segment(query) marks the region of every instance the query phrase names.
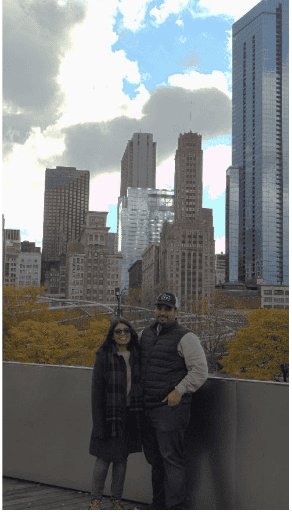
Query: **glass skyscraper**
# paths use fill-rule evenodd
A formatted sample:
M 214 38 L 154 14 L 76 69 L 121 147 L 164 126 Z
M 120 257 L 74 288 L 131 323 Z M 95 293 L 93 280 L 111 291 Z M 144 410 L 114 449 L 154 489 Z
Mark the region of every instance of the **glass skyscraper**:
M 226 208 L 225 213 L 226 217 L 225 236 L 226 261 L 225 270 L 225 281 L 228 283 L 238 283 L 238 251 L 239 229 L 239 169 L 231 166 L 226 170 Z
M 229 280 L 236 280 L 236 266 L 238 270 L 238 280 L 247 283 L 257 278 L 262 278 L 267 285 L 288 284 L 288 248 L 289 244 L 288 221 L 288 186 L 288 122 L 289 118 L 288 91 L 289 66 L 288 59 L 288 25 L 289 21 L 288 0 L 263 0 L 233 25 L 233 81 L 232 120 L 232 167 L 239 169 L 239 186 L 234 193 L 239 195 L 238 255 L 235 250 L 229 251 Z M 229 223 L 229 238 L 231 228 Z
M 127 287 L 129 283 L 129 277 L 128 270 L 135 261 L 141 258 L 142 253 L 151 243 L 159 243 L 160 239 L 160 235 L 165 221 L 173 222 L 174 214 L 174 196 L 172 191 L 160 189 L 148 188 L 133 188 L 129 187 L 127 190 L 127 197 L 123 196 L 118 199 L 118 251 L 122 253 L 123 258 L 122 263 L 122 288 Z

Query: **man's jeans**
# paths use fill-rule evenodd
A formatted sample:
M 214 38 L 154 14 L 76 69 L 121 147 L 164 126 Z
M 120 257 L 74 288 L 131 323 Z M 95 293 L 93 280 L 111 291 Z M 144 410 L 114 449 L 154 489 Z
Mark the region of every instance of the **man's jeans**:
M 170 406 L 166 404 L 158 407 L 145 409 L 144 416 L 142 423 L 142 440 L 144 453 L 147 460 L 152 466 L 153 505 L 157 509 L 185 509 L 185 473 L 184 450 L 184 435 L 190 420 L 190 404 L 179 404 L 175 406 Z
M 112 462 L 99 459 L 97 458 L 94 466 L 92 476 L 92 480 L 91 499 L 100 501 L 102 498 L 105 482 L 110 464 Z M 124 462 L 113 462 L 111 491 L 112 498 L 116 500 L 121 500 L 123 491 L 127 466 L 127 460 Z

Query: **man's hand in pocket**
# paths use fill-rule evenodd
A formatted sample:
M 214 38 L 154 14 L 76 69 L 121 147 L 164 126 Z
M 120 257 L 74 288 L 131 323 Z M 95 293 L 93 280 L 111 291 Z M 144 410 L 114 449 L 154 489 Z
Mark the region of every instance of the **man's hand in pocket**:
M 181 400 L 181 396 L 179 392 L 175 389 L 170 393 L 169 393 L 167 397 L 163 400 L 163 402 L 167 400 L 168 400 L 168 404 L 169 406 L 173 406 L 177 405 L 180 401 Z

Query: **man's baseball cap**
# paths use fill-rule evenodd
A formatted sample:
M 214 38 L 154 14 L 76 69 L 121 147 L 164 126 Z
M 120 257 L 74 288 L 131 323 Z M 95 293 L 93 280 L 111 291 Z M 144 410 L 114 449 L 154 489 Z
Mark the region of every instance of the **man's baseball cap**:
M 178 308 L 178 301 L 177 297 L 174 294 L 166 292 L 160 295 L 159 295 L 155 303 L 155 305 L 166 305 L 170 306 L 174 308 Z

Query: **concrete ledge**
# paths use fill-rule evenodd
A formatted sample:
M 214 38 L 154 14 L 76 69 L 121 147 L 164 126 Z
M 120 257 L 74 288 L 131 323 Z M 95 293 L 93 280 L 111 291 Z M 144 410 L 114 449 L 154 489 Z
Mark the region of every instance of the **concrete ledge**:
M 285 510 L 289 508 L 288 493 L 289 486 L 288 471 L 288 384 L 241 380 L 210 377 L 202 388 L 193 395 L 191 424 L 186 436 L 187 486 L 190 509 L 232 509 Z M 3 475 L 90 492 L 91 471 L 95 459 L 88 454 L 89 441 L 91 430 L 91 408 L 90 399 L 92 368 L 28 364 L 3 362 Z M 132 454 L 129 459 L 124 495 L 125 499 L 148 503 L 152 499 L 150 467 L 142 454 Z M 106 483 L 105 494 L 110 493 L 110 474 Z

